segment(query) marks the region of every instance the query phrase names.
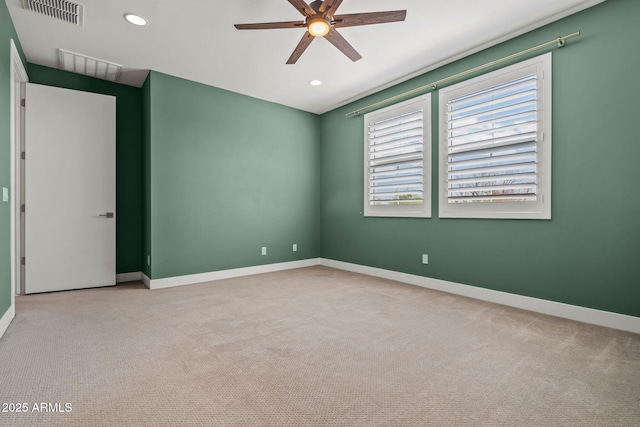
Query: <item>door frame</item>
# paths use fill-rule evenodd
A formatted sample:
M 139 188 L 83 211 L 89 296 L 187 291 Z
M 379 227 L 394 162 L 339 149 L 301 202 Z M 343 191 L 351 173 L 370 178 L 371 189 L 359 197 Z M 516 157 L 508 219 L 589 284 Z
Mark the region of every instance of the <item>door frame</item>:
M 23 252 L 23 227 L 21 211 L 24 189 L 22 177 L 23 173 L 21 154 L 23 150 L 24 138 L 24 110 L 21 105 L 21 101 L 24 97 L 24 86 L 29 79 L 23 63 L 13 39 L 10 39 L 11 56 L 10 109 L 10 136 L 11 146 L 10 150 L 11 168 L 10 198 L 11 226 L 10 242 L 11 248 L 11 307 L 15 311 L 15 294 L 23 294 L 23 279 L 21 259 Z

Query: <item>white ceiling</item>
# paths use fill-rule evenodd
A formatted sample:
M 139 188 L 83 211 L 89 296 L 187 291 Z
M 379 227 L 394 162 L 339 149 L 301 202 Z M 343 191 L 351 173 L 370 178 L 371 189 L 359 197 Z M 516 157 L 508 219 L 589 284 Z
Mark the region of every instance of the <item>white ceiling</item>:
M 295 65 L 284 64 L 304 33 L 305 29 L 236 30 L 232 24 L 243 23 L 303 20 L 302 15 L 286 0 L 79 0 L 84 6 L 84 26 L 80 27 L 40 15 L 22 8 L 21 0 L 6 0 L 14 24 L 28 62 L 57 68 L 57 49 L 59 48 L 124 65 L 119 82 L 141 87 L 149 69 L 315 113 L 322 113 L 449 62 L 599 3 L 603 0 L 344 0 L 337 13 L 342 14 L 407 9 L 407 17 L 404 22 L 345 28 L 338 30 L 364 58 L 354 64 L 325 39 L 315 40 Z M 122 18 L 127 11 L 142 15 L 150 21 L 146 27 L 134 27 Z M 322 80 L 322 86 L 312 87 L 307 83 L 313 79 Z

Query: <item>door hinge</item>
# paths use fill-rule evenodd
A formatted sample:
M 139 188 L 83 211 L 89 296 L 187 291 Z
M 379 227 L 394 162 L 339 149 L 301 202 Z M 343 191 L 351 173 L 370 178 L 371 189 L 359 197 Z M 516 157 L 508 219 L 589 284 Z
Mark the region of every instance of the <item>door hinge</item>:
M 25 204 L 22 204 L 21 207 L 21 212 L 24 213 L 25 211 Z
M 26 99 L 21 99 L 20 105 L 23 107 L 27 106 L 26 105 Z
M 26 154 L 23 150 L 23 152 L 21 152 L 21 159 L 22 159 L 24 160 L 26 156 Z
M 27 258 L 23 257 L 21 259 L 21 264 L 24 265 L 25 265 L 26 261 L 26 259 Z

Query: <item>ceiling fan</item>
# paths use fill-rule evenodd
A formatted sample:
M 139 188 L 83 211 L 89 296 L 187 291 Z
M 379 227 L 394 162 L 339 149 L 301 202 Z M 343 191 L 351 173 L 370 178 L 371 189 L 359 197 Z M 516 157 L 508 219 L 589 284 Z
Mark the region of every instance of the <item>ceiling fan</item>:
M 302 0 L 287 0 L 305 17 L 304 21 L 295 21 L 245 24 L 235 24 L 235 28 L 241 30 L 296 28 L 307 28 L 306 32 L 288 60 L 286 64 L 294 64 L 308 47 L 315 37 L 324 37 L 337 48 L 353 61 L 361 60 L 361 56 L 335 28 L 404 21 L 406 14 L 406 10 L 402 10 L 336 15 L 335 13 L 343 0 L 316 0 L 309 4 Z

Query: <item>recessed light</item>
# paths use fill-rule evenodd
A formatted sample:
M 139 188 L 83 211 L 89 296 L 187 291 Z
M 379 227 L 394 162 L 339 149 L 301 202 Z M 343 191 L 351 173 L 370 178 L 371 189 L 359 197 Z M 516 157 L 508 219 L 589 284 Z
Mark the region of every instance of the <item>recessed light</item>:
M 322 84 L 323 83 L 319 80 L 316 79 L 314 80 L 309 81 L 309 84 L 313 86 L 318 86 Z
M 126 13 L 125 15 L 124 13 L 124 18 L 130 23 L 135 25 L 142 26 L 147 25 L 148 21 L 143 17 L 135 14 L 130 13 Z

